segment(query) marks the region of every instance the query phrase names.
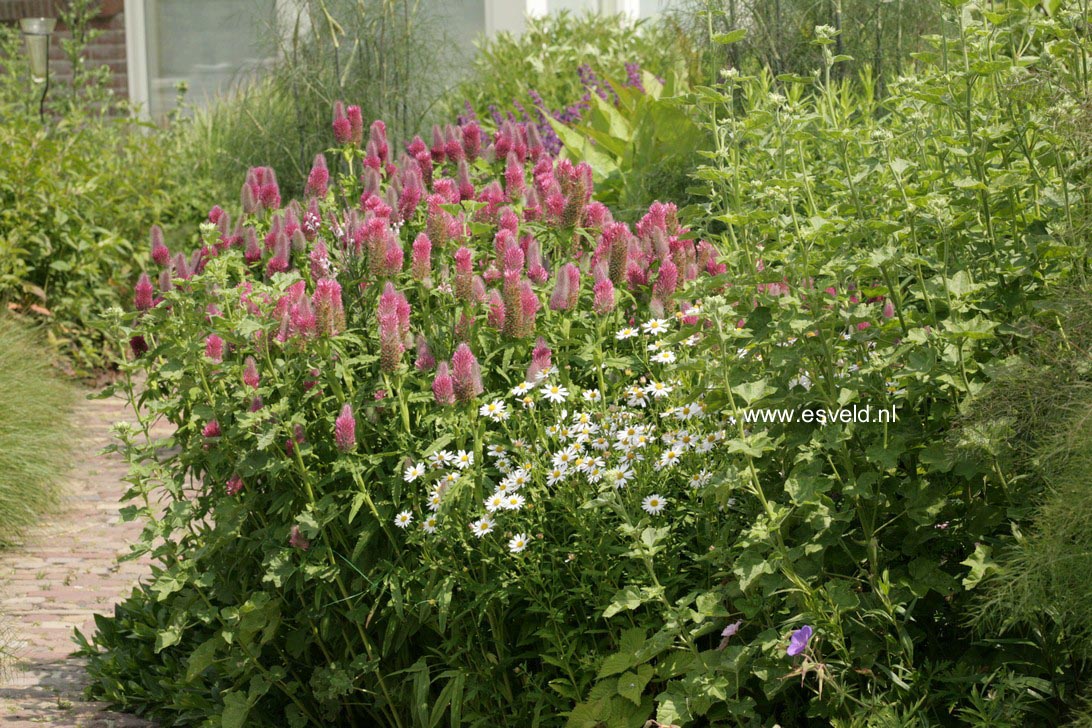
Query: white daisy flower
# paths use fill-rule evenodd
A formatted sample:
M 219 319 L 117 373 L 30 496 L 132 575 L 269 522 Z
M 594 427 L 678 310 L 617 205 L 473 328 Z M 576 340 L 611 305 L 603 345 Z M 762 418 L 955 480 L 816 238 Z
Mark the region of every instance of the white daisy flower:
M 507 451 L 503 446 L 494 444 L 493 445 L 489 445 L 487 451 L 490 457 L 497 459 L 504 459 L 507 455 Z
M 442 477 L 439 482 L 441 487 L 447 488 L 455 484 L 459 480 L 460 476 L 457 472 L 451 472 Z
M 523 397 L 519 400 L 524 409 L 533 409 L 535 406 L 535 402 L 534 397 L 528 394 Z
M 602 468 L 606 466 L 602 457 L 596 456 L 594 457 L 586 457 L 583 462 L 576 468 L 581 472 L 587 473 L 596 468 Z
M 512 395 L 518 397 L 522 397 L 528 394 L 532 389 L 533 391 L 535 385 L 532 383 L 524 381 L 511 390 Z
M 560 385 L 555 384 L 546 386 L 543 389 L 543 397 L 549 401 L 555 403 L 560 403 L 565 401 L 569 393 L 565 387 Z
M 438 511 L 442 501 L 442 493 L 439 491 L 433 491 L 430 495 L 427 504 L 428 509 L 433 512 Z
M 553 486 L 564 480 L 567 476 L 568 472 L 567 468 L 554 467 L 547 474 L 547 485 Z
M 660 334 L 667 330 L 669 321 L 665 319 L 651 319 L 643 324 L 642 328 L 645 333 L 652 334 Z
M 701 338 L 699 334 L 692 334 L 682 341 L 681 343 L 688 348 L 693 347 L 699 342 Z
M 579 449 L 571 445 L 553 455 L 552 462 L 555 468 L 567 468 L 573 465 L 579 454 Z
M 494 421 L 502 421 L 508 418 L 508 414 L 505 403 L 501 400 L 495 400 L 481 406 L 479 410 L 480 415 L 488 417 Z
M 547 367 L 545 367 L 536 374 L 535 379 L 535 383 L 542 383 L 553 373 L 554 369 L 551 365 Z
M 413 516 L 411 512 L 407 510 L 408 511 L 403 511 L 397 514 L 394 520 L 394 524 L 398 527 L 404 529 L 413 521 Z
M 602 401 L 603 397 L 599 389 L 588 389 L 583 391 L 582 395 L 585 400 L 591 403 L 596 403 Z
M 404 471 L 404 481 L 411 483 L 421 477 L 425 474 L 425 469 L 424 464 L 420 463 L 415 465 L 407 466 Z
M 644 390 L 639 386 L 633 385 L 635 386 L 628 387 L 625 392 L 627 398 L 626 401 L 627 405 L 631 407 L 642 407 L 646 406 L 648 401 Z
M 490 517 L 486 516 L 470 524 L 470 527 L 476 537 L 480 538 L 493 531 L 495 523 Z
M 657 340 L 650 343 L 646 347 L 648 351 L 653 352 L 657 352 L 664 348 L 667 345 L 661 340 Z
M 505 507 L 506 493 L 498 491 L 485 500 L 484 504 L 487 511 L 491 513 Z
M 427 533 L 431 534 L 435 533 L 438 527 L 438 517 L 434 515 L 430 515 L 423 520 L 421 524 L 423 530 Z
M 678 464 L 681 451 L 673 447 L 663 450 L 657 465 L 661 468 L 667 468 Z
M 513 491 L 519 490 L 530 482 L 529 473 L 524 468 L 519 468 L 508 475 L 501 483 L 506 485 L 508 490 Z
M 655 398 L 660 398 L 665 397 L 673 391 L 673 386 L 660 382 L 652 382 L 644 387 L 645 392 Z
M 428 457 L 429 463 L 433 468 L 441 468 L 447 465 L 454 463 L 455 458 L 454 454 L 447 450 L 441 450 L 434 453 Z
M 509 551 L 513 553 L 520 553 L 527 547 L 528 539 L 525 534 L 520 533 L 513 536 L 508 544 Z
M 632 327 L 626 327 L 618 331 L 615 336 L 617 340 L 623 340 L 631 338 L 636 336 L 640 333 L 636 328 Z
M 510 494 L 505 498 L 503 507 L 508 510 L 518 511 L 523 507 L 526 501 L 522 495 L 516 494 Z
M 699 406 L 695 404 L 687 403 L 677 408 L 675 414 L 676 418 L 680 420 L 687 420 L 701 416 L 701 410 Z
M 474 453 L 463 450 L 459 450 L 455 457 L 454 466 L 460 470 L 465 470 L 474 464 Z
M 659 494 L 652 494 L 643 499 L 641 508 L 651 515 L 655 516 L 660 514 L 666 506 L 667 500 Z
M 688 479 L 690 487 L 697 489 L 701 488 L 710 483 L 711 475 L 707 470 L 703 469 L 693 474 Z
M 659 363 L 668 364 L 674 363 L 676 360 L 676 356 L 672 351 L 664 350 L 655 354 L 651 357 L 652 361 Z

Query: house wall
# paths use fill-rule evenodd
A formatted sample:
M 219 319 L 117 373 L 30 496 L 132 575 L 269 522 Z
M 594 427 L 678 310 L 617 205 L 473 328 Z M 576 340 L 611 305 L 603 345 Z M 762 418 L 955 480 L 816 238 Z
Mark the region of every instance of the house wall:
M 98 33 L 97 37 L 89 43 L 85 53 L 88 66 L 92 68 L 106 66 L 110 68 L 109 88 L 120 98 L 128 98 L 128 71 L 123 0 L 102 0 L 100 15 L 92 22 L 92 26 Z M 25 17 L 56 17 L 63 8 L 63 0 L 0 0 L 0 23 L 18 26 L 18 21 Z M 50 70 L 53 83 L 72 83 L 72 66 L 64 56 L 61 45 L 62 39 L 72 38 L 69 30 L 59 23 L 51 39 Z

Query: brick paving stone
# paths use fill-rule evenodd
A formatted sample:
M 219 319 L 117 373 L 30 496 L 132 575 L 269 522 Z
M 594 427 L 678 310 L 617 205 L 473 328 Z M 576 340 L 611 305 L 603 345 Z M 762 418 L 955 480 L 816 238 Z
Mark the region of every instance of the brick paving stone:
M 7 728 L 30 728 L 44 725 L 89 728 L 147 728 L 154 725 L 137 717 L 108 711 L 103 704 L 86 701 L 81 695 L 88 681 L 82 660 L 68 656 L 77 647 L 71 638 L 76 627 L 89 637 L 93 632 L 94 613 L 112 614 L 113 604 L 125 597 L 147 569 L 146 559 L 119 563 L 115 559 L 139 538 L 141 524 L 121 522 L 118 500 L 125 489 L 125 466 L 119 457 L 99 454 L 111 442 L 111 426 L 118 421 L 132 419 L 121 397 L 79 402 L 74 418 L 78 449 L 77 467 L 67 478 L 63 508 L 43 520 L 20 547 L 0 552 L 0 618 L 12 637 L 17 663 L 8 675 L 0 675 L 0 726 Z

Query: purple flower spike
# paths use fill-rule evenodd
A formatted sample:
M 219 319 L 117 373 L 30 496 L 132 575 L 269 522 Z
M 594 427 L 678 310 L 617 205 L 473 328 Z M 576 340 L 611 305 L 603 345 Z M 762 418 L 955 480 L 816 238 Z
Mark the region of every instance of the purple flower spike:
M 812 626 L 806 625 L 801 628 L 793 632 L 790 639 L 790 643 L 787 649 L 788 656 L 796 656 L 804 652 L 813 633 Z

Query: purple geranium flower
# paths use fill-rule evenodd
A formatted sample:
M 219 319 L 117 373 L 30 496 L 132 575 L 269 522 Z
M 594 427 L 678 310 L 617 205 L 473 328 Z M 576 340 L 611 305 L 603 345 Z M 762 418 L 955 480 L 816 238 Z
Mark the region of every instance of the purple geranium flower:
M 790 656 L 795 656 L 800 654 L 805 650 L 812 635 L 813 631 L 811 626 L 806 625 L 792 633 L 789 645 L 786 652 Z

